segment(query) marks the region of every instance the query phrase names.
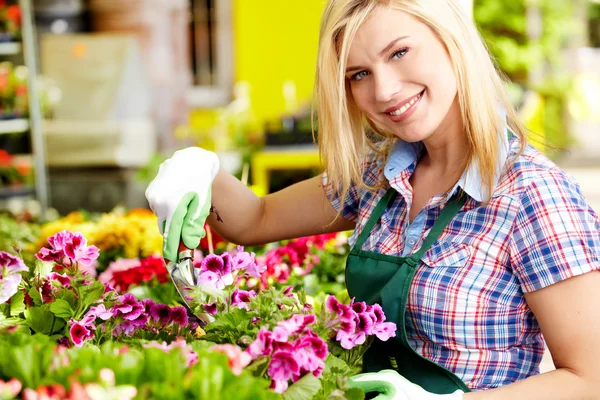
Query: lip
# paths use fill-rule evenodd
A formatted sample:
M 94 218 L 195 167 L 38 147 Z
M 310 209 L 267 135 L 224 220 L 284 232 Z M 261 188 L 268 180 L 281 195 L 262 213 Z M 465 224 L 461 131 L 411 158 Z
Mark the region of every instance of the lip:
M 401 122 L 405 120 L 412 115 L 421 101 L 424 95 L 426 90 L 423 90 L 422 92 L 403 101 L 397 105 L 393 107 L 388 108 L 384 113 L 388 118 L 394 122 Z M 390 115 L 389 113 L 397 110 L 409 103 L 415 98 L 421 96 L 407 111 L 400 115 Z

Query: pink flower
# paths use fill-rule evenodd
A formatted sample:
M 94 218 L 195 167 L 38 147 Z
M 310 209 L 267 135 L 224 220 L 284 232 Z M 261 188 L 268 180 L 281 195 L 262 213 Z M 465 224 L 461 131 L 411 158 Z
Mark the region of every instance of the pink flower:
M 250 309 L 248 305 L 252 298 L 256 297 L 257 293 L 253 290 L 247 291 L 235 289 L 231 296 L 231 305 L 239 307 L 241 309 L 249 310 Z
M 62 286 L 66 287 L 70 287 L 71 285 L 71 278 L 65 274 L 59 274 L 55 272 L 50 272 L 52 273 L 48 274 L 46 278 L 51 281 L 55 281 L 59 282 Z
M 186 365 L 188 368 L 192 366 L 198 362 L 198 354 L 192 350 L 191 346 L 187 344 L 185 340 L 179 337 L 178 339 L 171 343 L 171 348 L 176 348 L 181 349 L 182 353 L 186 359 Z
M 231 344 L 224 344 L 222 345 L 214 345 L 209 348 L 209 350 L 220 352 L 226 355 L 229 359 L 228 364 L 230 368 L 234 374 L 239 376 L 242 372 L 245 367 L 252 361 L 251 355 L 244 351 L 239 347 L 235 345 Z
M 95 246 L 87 246 L 87 241 L 81 233 L 74 233 L 65 230 L 57 233 L 48 239 L 49 248 L 43 248 L 35 255 L 39 259 L 48 262 L 63 262 L 63 259 L 68 258 L 73 263 L 78 263 L 84 266 L 89 266 L 99 257 L 99 249 Z
M 35 256 L 42 261 L 51 262 L 61 262 L 64 257 L 65 257 L 64 250 L 67 242 L 70 241 L 73 235 L 70 231 L 63 230 L 48 238 L 48 243 L 50 246 L 50 248 L 42 248 Z
M 92 307 L 87 312 L 84 317 L 93 317 L 93 319 L 99 318 L 105 321 L 113 317 L 113 311 L 111 310 L 106 310 L 105 306 L 104 304 L 100 304 L 100 305 Z
M 299 375 L 300 369 L 298 364 L 292 353 L 285 351 L 278 351 L 273 354 L 268 370 L 268 375 L 275 381 L 287 381 L 291 379 L 296 375 Z
M 267 269 L 267 265 L 259 266 L 255 259 L 255 254 L 253 253 L 244 252 L 242 247 L 238 245 L 238 251 L 234 257 L 232 261 L 234 269 L 238 270 L 243 271 L 245 275 L 256 278 L 260 278 L 262 274 Z
M 0 279 L 6 276 L 29 270 L 22 260 L 15 256 L 9 253 L 0 250 Z
M 137 257 L 133 259 L 118 259 L 110 263 L 107 269 L 98 276 L 98 280 L 106 284 L 115 284 L 113 277 L 114 273 L 124 271 L 136 267 L 140 266 L 141 262 Z
M 384 322 L 375 326 L 373 330 L 373 334 L 377 336 L 379 340 L 383 341 L 387 341 L 391 337 L 395 337 L 397 328 L 396 324 L 391 322 Z
M 150 342 L 142 345 L 143 348 L 157 348 L 162 350 L 167 353 L 171 350 L 171 347 L 164 341 L 160 343 L 156 341 L 152 341 Z
M 17 293 L 19 284 L 20 284 L 22 278 L 20 274 L 14 274 L 12 275 L 4 276 L 0 281 L 0 304 L 7 302 L 13 295 Z
M 285 392 L 288 388 L 289 384 L 287 380 L 283 380 L 279 381 L 273 380 L 270 388 L 277 393 L 281 394 Z
M 248 351 L 251 356 L 255 359 L 261 356 L 269 356 L 273 350 L 273 341 L 271 336 L 272 334 L 266 328 L 262 328 L 259 332 L 255 341 L 248 346 Z
M 290 334 L 290 332 L 286 329 L 278 326 L 273 329 L 272 336 L 273 341 L 278 342 L 287 342 L 289 338 Z
M 87 246 L 87 241 L 82 234 L 77 232 L 73 234 L 71 240 L 65 244 L 64 250 L 64 254 L 73 261 L 83 266 L 89 266 L 99 257 L 99 249 L 95 246 Z
M 233 283 L 233 277 L 230 257 L 226 252 L 221 256 L 211 254 L 205 257 L 201 265 L 200 272 L 199 283 L 204 285 L 206 284 L 214 286 L 218 289 L 222 289 Z
M 277 325 L 282 328 L 286 330 L 291 334 L 297 333 L 305 330 L 307 326 L 316 322 L 316 316 L 313 314 L 305 315 L 295 314 L 289 319 L 285 321 L 280 321 Z
M 22 389 L 22 385 L 20 381 L 15 378 L 13 378 L 6 382 L 0 380 L 0 395 L 3 398 L 12 398 L 17 396 Z
M 75 346 L 80 347 L 87 341 L 94 338 L 94 334 L 93 329 L 89 329 L 84 325 L 77 321 L 71 320 L 72 324 L 69 331 L 71 339 Z

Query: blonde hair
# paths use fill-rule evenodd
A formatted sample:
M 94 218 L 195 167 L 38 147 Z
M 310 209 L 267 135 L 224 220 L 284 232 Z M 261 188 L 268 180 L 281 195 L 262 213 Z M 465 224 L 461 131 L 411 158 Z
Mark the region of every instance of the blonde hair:
M 503 79 L 493 62 L 483 41 L 473 22 L 468 19 L 455 0 L 328 0 L 321 22 L 318 60 L 314 91 L 317 110 L 319 151 L 328 177 L 328 181 L 335 193 L 345 198 L 352 183 L 374 190 L 374 186 L 364 184 L 362 161 L 367 151 L 372 148 L 384 161 L 397 138 L 378 129 L 372 121 L 368 120 L 356 106 L 351 95 L 345 73 L 349 49 L 356 32 L 377 6 L 385 6 L 406 12 L 424 23 L 436 34 L 447 50 L 454 67 L 460 110 L 470 148 L 462 170 L 476 160 L 487 199 L 492 195 L 496 175 L 503 166 L 499 164 L 500 140 L 498 133 L 508 127 L 521 141 L 520 156 L 527 143 L 526 130 L 519 120 L 504 90 Z M 506 113 L 506 125 L 499 112 L 501 107 Z

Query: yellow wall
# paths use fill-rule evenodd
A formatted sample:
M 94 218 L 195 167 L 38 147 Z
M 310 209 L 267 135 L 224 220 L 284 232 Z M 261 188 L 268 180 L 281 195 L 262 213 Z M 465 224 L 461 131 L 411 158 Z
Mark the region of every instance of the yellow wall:
M 285 108 L 282 86 L 284 82 L 290 80 L 296 83 L 297 96 L 299 104 L 311 101 L 317 54 L 319 25 L 324 4 L 324 0 L 233 0 L 234 69 L 236 82 L 245 81 L 250 83 L 253 113 L 262 127 L 266 121 L 278 119 L 284 112 Z M 197 110 L 192 116 L 192 126 L 206 125 L 210 112 Z
M 234 0 L 234 21 L 235 61 L 236 80 L 249 81 L 252 86 L 252 104 L 254 112 L 259 119 L 268 118 L 276 118 L 285 110 L 282 92 L 282 83 L 292 79 L 297 85 L 298 100 L 310 101 L 313 85 L 317 54 L 319 25 L 324 4 L 324 0 Z

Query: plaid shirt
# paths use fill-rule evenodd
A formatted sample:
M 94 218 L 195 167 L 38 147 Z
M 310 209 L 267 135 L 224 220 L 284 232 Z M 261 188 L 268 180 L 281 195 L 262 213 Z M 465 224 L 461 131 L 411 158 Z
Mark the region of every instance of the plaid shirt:
M 473 390 L 481 390 L 506 385 L 538 373 L 545 344 L 539 326 L 524 298 L 524 293 L 535 291 L 573 276 L 600 269 L 600 220 L 586 202 L 577 183 L 533 147 L 529 146 L 504 175 L 498 176 L 491 200 L 484 206 L 477 170 L 473 166 L 467 170 L 453 190 L 460 188 L 469 195 L 467 202 L 438 239 L 422 258 L 409 293 L 406 318 L 407 339 L 416 352 L 453 372 Z M 357 227 L 349 240 L 353 244 L 378 202 L 390 186 L 400 192 L 373 230 L 362 249 L 389 255 L 408 256 L 419 248 L 445 203 L 441 197 L 433 197 L 410 224 L 408 217 L 413 195 L 408 179 L 414 171 L 423 147 L 422 143 L 412 144 L 399 141 L 392 151 L 386 165 L 372 156 L 365 162 L 364 183 L 375 185 L 383 172 L 389 185 L 374 193 L 353 185 L 345 199 L 334 195 L 323 174 L 324 187 L 335 208 L 346 218 L 356 221 Z M 514 137 L 503 146 L 502 160 L 513 159 L 520 144 L 518 138 Z

